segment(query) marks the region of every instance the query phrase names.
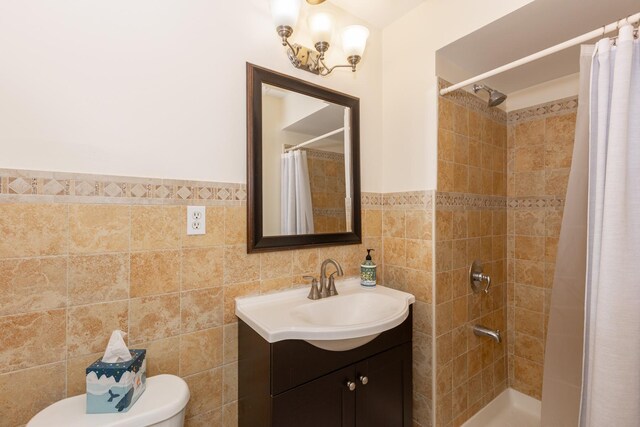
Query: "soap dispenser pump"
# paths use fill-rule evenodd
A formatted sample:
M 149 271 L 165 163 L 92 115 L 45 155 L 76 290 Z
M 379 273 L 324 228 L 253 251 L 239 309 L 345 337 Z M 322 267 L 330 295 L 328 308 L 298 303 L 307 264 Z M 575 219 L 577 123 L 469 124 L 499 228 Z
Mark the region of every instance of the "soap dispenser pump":
M 361 265 L 361 285 L 367 287 L 376 287 L 376 275 L 377 266 L 373 261 L 370 253 L 374 249 L 367 249 L 367 255 L 365 260 Z

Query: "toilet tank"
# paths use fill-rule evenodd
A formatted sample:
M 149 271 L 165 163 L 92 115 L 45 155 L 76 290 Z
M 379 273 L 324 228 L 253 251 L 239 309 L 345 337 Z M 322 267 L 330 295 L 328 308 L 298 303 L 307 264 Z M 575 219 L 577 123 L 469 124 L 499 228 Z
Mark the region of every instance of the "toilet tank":
M 26 427 L 52 427 L 56 426 L 75 427 L 182 427 L 184 420 L 184 411 L 190 396 L 188 387 L 185 381 L 175 375 L 159 375 L 147 378 L 147 389 L 127 413 L 91 414 L 86 414 L 86 396 L 82 395 L 64 399 L 53 404 L 41 411 L 28 423 Z

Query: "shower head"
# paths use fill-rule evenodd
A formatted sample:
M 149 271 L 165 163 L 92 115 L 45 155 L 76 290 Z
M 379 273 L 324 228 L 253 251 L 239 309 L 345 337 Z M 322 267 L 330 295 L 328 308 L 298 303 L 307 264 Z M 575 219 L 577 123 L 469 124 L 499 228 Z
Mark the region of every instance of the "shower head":
M 489 94 L 488 107 L 494 107 L 500 104 L 506 100 L 507 96 L 504 94 L 483 84 L 480 85 L 474 84 L 473 88 L 474 94 L 481 90 L 486 90 Z

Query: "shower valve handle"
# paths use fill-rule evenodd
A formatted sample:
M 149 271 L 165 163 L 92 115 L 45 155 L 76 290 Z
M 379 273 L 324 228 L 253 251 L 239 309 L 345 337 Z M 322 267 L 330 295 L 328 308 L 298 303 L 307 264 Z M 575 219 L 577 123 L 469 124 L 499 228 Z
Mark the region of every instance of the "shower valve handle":
M 486 293 L 488 293 L 491 285 L 491 280 L 490 276 L 480 273 L 473 273 L 473 276 L 472 276 L 475 281 L 482 282 L 486 282 L 486 287 L 482 290 Z
M 480 290 L 480 286 L 482 282 L 486 282 L 486 286 L 483 288 L 484 293 L 488 293 L 491 285 L 491 280 L 490 276 L 483 273 L 483 266 L 481 260 L 475 260 L 471 266 L 469 272 L 469 278 L 470 284 L 474 293 L 478 293 Z

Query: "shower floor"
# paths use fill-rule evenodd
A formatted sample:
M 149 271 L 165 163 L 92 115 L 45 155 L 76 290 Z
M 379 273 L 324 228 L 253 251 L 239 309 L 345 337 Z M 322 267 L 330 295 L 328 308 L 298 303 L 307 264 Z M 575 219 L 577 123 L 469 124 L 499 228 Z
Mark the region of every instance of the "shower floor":
M 510 388 L 504 391 L 461 426 L 463 427 L 541 427 L 541 402 L 535 399 Z

